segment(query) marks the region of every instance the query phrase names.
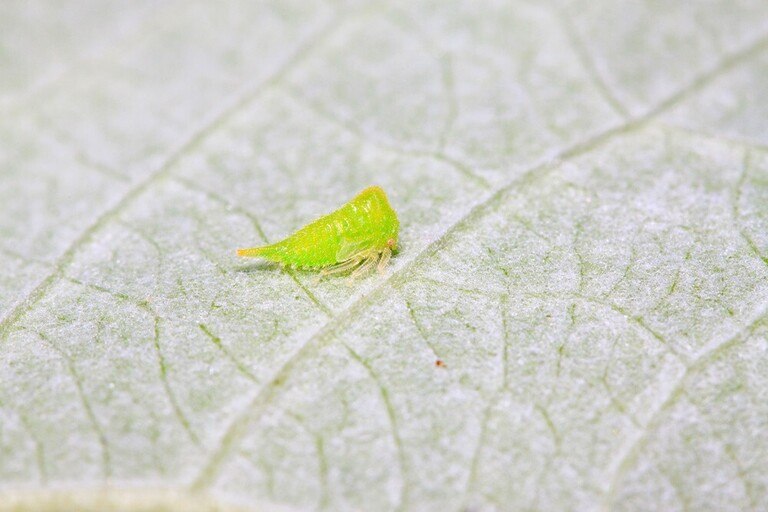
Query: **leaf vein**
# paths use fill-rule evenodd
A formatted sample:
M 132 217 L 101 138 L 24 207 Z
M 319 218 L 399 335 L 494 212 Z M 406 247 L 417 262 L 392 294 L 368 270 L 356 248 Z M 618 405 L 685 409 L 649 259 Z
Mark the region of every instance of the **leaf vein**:
M 48 291 L 63 275 L 65 269 L 70 265 L 79 249 L 83 246 L 104 226 L 114 219 L 136 199 L 169 174 L 175 165 L 185 156 L 201 145 L 208 137 L 219 129 L 234 115 L 246 105 L 254 101 L 268 88 L 281 81 L 287 73 L 293 69 L 309 55 L 312 48 L 337 31 L 344 18 L 334 18 L 322 28 L 298 46 L 297 51 L 289 58 L 268 78 L 247 86 L 226 105 L 198 127 L 190 137 L 171 153 L 169 157 L 145 179 L 130 189 L 118 200 L 98 217 L 96 221 L 85 229 L 69 247 L 64 251 L 55 264 L 55 269 L 44 278 L 0 320 L 0 342 L 8 336 L 11 326 L 16 322 L 32 307 L 43 298 Z
M 745 340 L 764 322 L 768 313 L 768 303 L 767 301 L 747 327 L 733 335 L 723 340 L 708 344 L 690 363 L 671 388 L 664 399 L 660 401 L 659 405 L 638 435 L 620 455 L 615 464 L 616 469 L 610 480 L 601 509 L 609 511 L 623 478 L 640 455 L 642 449 L 649 440 L 651 435 L 660 426 L 665 412 L 670 409 L 685 392 L 685 386 L 692 377 L 697 373 L 704 370 L 720 353 Z
M 382 295 L 386 285 L 405 280 L 409 271 L 421 261 L 430 257 L 444 247 L 454 235 L 469 226 L 471 222 L 499 205 L 506 195 L 524 183 L 547 174 L 559 166 L 564 161 L 592 151 L 618 136 L 640 128 L 684 100 L 692 91 L 699 90 L 720 74 L 753 57 L 768 46 L 768 34 L 758 41 L 729 56 L 711 70 L 693 79 L 689 84 L 670 96 L 645 115 L 614 127 L 567 147 L 553 160 L 535 165 L 507 184 L 480 200 L 464 215 L 446 229 L 443 234 L 367 294 L 362 296 L 324 324 L 302 344 L 284 364 L 276 370 L 274 378 L 263 388 L 254 394 L 251 400 L 226 428 L 217 447 L 213 450 L 198 475 L 191 484 L 191 489 L 200 490 L 209 486 L 236 443 L 245 435 L 248 422 L 269 402 L 283 384 L 299 361 L 319 351 L 321 343 L 332 334 L 335 329 L 349 319 L 357 317 L 359 312 Z

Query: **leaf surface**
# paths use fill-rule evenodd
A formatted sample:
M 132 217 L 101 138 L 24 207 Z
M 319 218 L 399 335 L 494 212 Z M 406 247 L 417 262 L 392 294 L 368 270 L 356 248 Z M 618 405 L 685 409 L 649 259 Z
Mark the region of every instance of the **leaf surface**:
M 692 2 L 461 2 L 132 2 L 10 2 L 0 25 L 0 511 L 55 510 L 763 510 L 768 508 L 768 110 L 768 4 L 759 0 Z M 387 273 L 352 283 L 289 272 L 235 258 L 234 248 L 273 242 L 346 201 L 371 183 L 384 187 L 401 220 L 400 251 Z

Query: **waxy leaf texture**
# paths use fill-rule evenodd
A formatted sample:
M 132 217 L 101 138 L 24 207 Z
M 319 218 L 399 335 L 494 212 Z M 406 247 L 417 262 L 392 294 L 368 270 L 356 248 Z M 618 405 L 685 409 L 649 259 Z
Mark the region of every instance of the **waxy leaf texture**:
M 0 511 L 480 511 L 759 511 L 768 509 L 768 5 L 764 0 L 339 1 L 291 0 L 196 2 L 133 0 L 9 1 L 0 14 Z M 386 273 L 351 283 L 239 260 L 233 249 L 278 240 L 372 184 L 384 187 L 401 221 L 400 250 Z

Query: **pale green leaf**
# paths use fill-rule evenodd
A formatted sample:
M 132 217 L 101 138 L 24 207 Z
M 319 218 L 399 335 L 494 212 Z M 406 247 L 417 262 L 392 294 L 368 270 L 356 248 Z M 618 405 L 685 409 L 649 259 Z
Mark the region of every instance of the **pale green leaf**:
M 10 0 L 0 15 L 0 511 L 120 510 L 547 511 L 768 510 L 768 49 L 768 4 L 764 0 L 626 1 L 611 0 L 338 2 L 297 0 L 198 2 Z M 386 273 L 354 282 L 291 272 L 236 258 L 233 249 L 277 240 L 373 183 L 385 188 L 401 219 L 401 250 Z

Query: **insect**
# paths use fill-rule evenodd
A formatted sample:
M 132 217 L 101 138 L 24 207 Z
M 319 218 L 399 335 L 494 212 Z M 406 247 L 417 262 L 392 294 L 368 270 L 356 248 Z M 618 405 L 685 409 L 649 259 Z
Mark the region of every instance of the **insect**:
M 376 267 L 379 272 L 383 272 L 398 244 L 399 221 L 382 188 L 372 186 L 365 189 L 339 209 L 312 222 L 283 240 L 271 245 L 236 250 L 238 256 L 264 258 L 290 268 L 320 270 L 321 275 L 339 274 L 351 271 L 351 278 L 360 277 Z

